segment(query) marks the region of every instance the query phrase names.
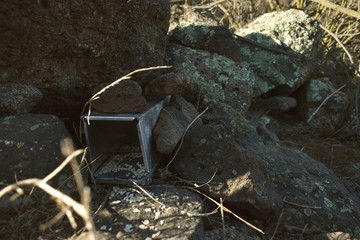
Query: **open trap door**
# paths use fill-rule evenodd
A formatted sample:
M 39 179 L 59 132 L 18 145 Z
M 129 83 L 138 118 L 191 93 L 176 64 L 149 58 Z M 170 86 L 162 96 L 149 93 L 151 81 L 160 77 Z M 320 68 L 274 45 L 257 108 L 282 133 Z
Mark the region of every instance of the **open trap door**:
M 168 104 L 169 97 L 159 102 L 150 104 L 148 108 L 144 113 L 136 114 L 116 114 L 92 113 L 89 115 L 83 115 L 82 118 L 88 150 L 88 155 L 91 165 L 91 171 L 97 183 L 124 184 L 131 183 L 131 180 L 139 184 L 145 184 L 149 183 L 158 165 L 161 158 L 161 154 L 156 149 L 152 133 L 161 111 L 164 106 Z

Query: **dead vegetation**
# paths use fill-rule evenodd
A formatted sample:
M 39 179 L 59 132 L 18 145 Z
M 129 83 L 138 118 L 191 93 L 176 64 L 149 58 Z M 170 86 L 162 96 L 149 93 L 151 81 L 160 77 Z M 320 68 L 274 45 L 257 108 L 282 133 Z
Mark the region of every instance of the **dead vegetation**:
M 18 202 L 20 203 L 0 219 L 0 238 L 17 239 L 64 239 L 72 235 L 75 229 L 82 229 L 82 225 L 94 234 L 95 228 L 92 220 L 90 203 L 91 199 L 90 188 L 84 184 L 75 158 L 83 154 L 83 150 L 72 151 L 70 146 L 66 151 L 68 156 L 62 164 L 44 179 L 27 179 L 5 187 L 0 192 L 0 199 L 7 201 Z M 326 33 L 323 39 L 326 50 L 326 63 L 336 69 L 336 73 L 346 77 L 346 81 L 358 86 L 360 63 L 360 20 L 358 15 L 360 8 L 360 0 L 338 0 L 333 3 L 343 8 L 335 8 L 326 1 L 309 1 L 299 0 L 290 2 L 270 0 L 259 9 L 255 2 L 249 0 L 246 7 L 241 0 L 199 1 L 186 1 L 171 1 L 174 3 L 187 5 L 194 8 L 206 9 L 212 13 L 218 21 L 232 28 L 237 28 L 247 23 L 264 12 L 285 9 L 291 7 L 302 9 L 321 22 Z M 279 134 L 283 144 L 288 146 L 302 149 L 315 159 L 322 161 L 329 167 L 335 170 L 338 175 L 342 176 L 341 168 L 346 165 L 360 158 L 359 145 L 359 139 L 353 140 L 354 135 L 350 136 L 345 134 L 331 137 L 337 129 L 325 127 L 321 128 L 300 126 L 286 126 Z M 47 182 L 57 174 L 71 162 L 79 194 L 80 202 L 50 186 Z M 262 233 L 261 230 L 247 222 L 223 206 L 222 199 L 217 201 L 204 195 L 195 188 L 199 187 L 193 184 L 192 189 L 215 203 L 222 214 L 222 225 L 225 230 L 223 212 L 224 210 Z M 359 108 L 355 103 L 360 102 L 355 96 L 355 91 L 353 87 L 354 103 L 354 110 Z M 144 189 L 134 184 L 143 194 L 148 195 Z M 49 195 L 45 195 L 34 187 L 40 188 Z M 13 191 L 17 192 L 9 198 L 8 195 Z M 183 180 L 182 184 L 192 185 L 188 182 Z M 80 220 L 84 221 L 79 228 L 78 224 Z M 346 9 L 352 11 L 342 11 L 338 9 Z M 65 217 L 69 221 L 62 221 Z M 299 136 L 294 140 L 294 135 Z M 352 12 L 358 13 L 353 16 Z

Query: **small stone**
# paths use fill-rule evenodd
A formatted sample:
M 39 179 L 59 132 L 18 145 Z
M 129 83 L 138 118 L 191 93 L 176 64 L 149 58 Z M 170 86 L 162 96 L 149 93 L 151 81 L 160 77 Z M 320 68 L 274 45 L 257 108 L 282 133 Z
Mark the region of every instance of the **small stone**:
M 134 226 L 131 224 L 126 224 L 124 230 L 125 232 L 129 233 L 133 231 L 134 230 Z
M 147 107 L 147 103 L 145 99 L 142 95 L 142 90 L 140 86 L 137 82 L 130 80 L 124 80 L 113 86 L 106 89 L 103 93 L 99 94 L 99 98 L 92 101 L 91 106 L 97 111 L 105 113 L 140 113 L 145 111 Z
M 164 154 L 168 154 L 172 152 L 175 148 L 182 136 L 188 125 L 192 120 L 196 118 L 198 114 L 194 106 L 190 103 L 180 96 L 176 95 L 171 98 L 169 105 L 163 109 L 159 117 L 159 119 L 154 129 L 154 137 L 156 144 L 157 149 L 160 153 Z M 193 125 L 201 125 L 202 123 L 199 118 Z
M 179 72 L 175 73 L 170 73 L 162 75 L 151 81 L 147 86 L 145 92 L 146 90 L 146 98 L 149 99 L 162 99 L 170 95 L 180 94 L 186 87 L 189 83 L 190 85 L 191 80 L 190 75 L 185 72 Z
M 147 226 L 143 225 L 145 224 L 141 224 L 140 223 L 139 228 L 143 230 L 147 229 Z

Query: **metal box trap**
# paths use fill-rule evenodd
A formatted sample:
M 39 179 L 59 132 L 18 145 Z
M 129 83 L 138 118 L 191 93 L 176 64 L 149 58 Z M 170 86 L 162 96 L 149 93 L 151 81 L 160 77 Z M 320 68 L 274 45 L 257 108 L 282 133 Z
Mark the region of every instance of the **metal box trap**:
M 92 113 L 89 115 L 83 115 L 82 118 L 88 150 L 88 155 L 91 165 L 91 172 L 96 182 L 116 184 L 121 183 L 131 183 L 130 179 L 136 183 L 143 184 L 149 183 L 160 161 L 161 155 L 156 149 L 152 132 L 162 109 L 168 102 L 169 97 L 159 102 L 150 103 L 148 108 L 144 113 L 136 114 L 116 114 Z

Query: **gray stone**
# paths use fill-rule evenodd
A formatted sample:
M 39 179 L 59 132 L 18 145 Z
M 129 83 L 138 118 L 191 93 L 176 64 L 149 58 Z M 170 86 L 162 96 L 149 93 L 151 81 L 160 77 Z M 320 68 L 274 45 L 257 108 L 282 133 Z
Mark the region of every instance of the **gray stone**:
M 82 106 L 85 100 L 89 99 L 91 90 L 96 85 L 117 79 L 136 69 L 145 67 L 158 66 L 163 64 L 170 13 L 170 3 L 164 0 L 146 1 L 120 1 L 112 0 L 103 2 L 82 0 L 58 2 L 48 1 L 2 1 L 1 5 L 3 10 L 0 14 L 0 24 L 2 28 L 0 48 L 0 81 L 20 82 L 35 85 L 44 95 L 44 99 L 40 103 L 44 106 L 57 106 L 58 101 L 72 108 Z
M 235 34 L 271 48 L 285 50 L 292 54 L 298 54 L 316 60 L 324 58 L 321 43 L 321 31 L 318 23 L 302 11 L 292 9 L 284 12 L 274 12 L 265 14 L 256 19 L 245 27 L 236 31 Z M 310 63 L 301 59 L 263 49 L 243 41 L 240 53 L 245 59 L 249 59 L 250 66 L 255 74 L 254 96 L 259 96 L 272 90 L 278 94 L 287 95 L 293 92 L 305 82 L 313 72 L 314 68 Z
M 135 191 L 125 187 L 115 186 L 109 196 L 106 210 L 101 211 L 95 222 L 97 228 L 101 235 L 109 237 L 104 239 L 174 239 L 191 240 L 204 239 L 204 235 L 201 216 L 195 216 L 203 211 L 202 201 L 200 197 L 196 194 L 184 189 L 168 186 L 152 186 L 146 187 L 146 191 L 152 196 L 152 198 L 140 191 Z M 153 199 L 157 199 L 156 203 Z
M 215 199 L 224 198 L 226 204 L 231 206 L 235 209 L 258 219 L 265 219 L 270 217 L 279 212 L 282 207 L 282 201 L 273 184 L 262 159 L 258 157 L 256 153 L 248 151 L 235 141 L 234 134 L 228 129 L 219 129 L 213 124 L 209 124 L 191 130 L 186 136 L 181 149 L 174 163 L 174 168 L 180 176 L 186 179 L 197 182 L 199 184 L 208 183 L 201 188 L 205 193 Z
M 263 140 L 257 124 L 246 121 L 256 129 L 255 133 L 244 123 L 229 127 L 227 121 L 218 120 L 210 122 L 206 125 L 191 130 L 186 136 L 181 149 L 173 166 L 177 173 L 184 178 L 201 184 L 207 182 L 201 189 L 215 199 L 223 197 L 226 204 L 244 215 L 260 220 L 264 218 L 273 223 L 266 226 L 266 232 L 274 232 L 279 216 L 280 210 L 285 209 L 278 228 L 278 233 L 284 233 L 283 238 L 288 239 L 289 226 L 304 226 L 308 223 L 308 228 L 318 233 L 327 232 L 341 232 L 348 233 L 354 237 L 360 237 L 360 229 L 358 225 L 360 218 L 360 200 L 358 196 L 359 190 L 355 185 L 339 180 L 332 170 L 305 154 L 297 150 L 279 146 L 272 141 L 268 142 Z M 266 127 L 266 119 L 260 119 Z M 259 135 L 256 138 L 256 131 Z
M 244 62 L 235 62 L 228 58 L 216 54 L 212 54 L 206 51 L 196 50 L 178 45 L 173 44 L 169 44 L 167 48 L 167 63 L 173 66 L 175 70 L 180 71 L 184 70 L 190 74 L 192 81 L 189 87 L 184 91 L 183 95 L 186 99 L 196 105 L 200 97 L 202 105 L 208 105 L 209 102 L 223 102 L 228 104 L 241 113 L 245 113 L 249 107 L 252 94 L 252 87 L 254 83 L 253 73 L 249 68 L 249 64 Z
M 176 96 L 172 96 L 171 100 L 168 106 L 163 109 L 160 115 L 157 123 L 154 129 L 154 138 L 156 143 L 156 147 L 159 152 L 163 154 L 168 154 L 172 152 L 175 148 L 179 141 L 183 135 L 188 125 L 196 118 L 198 114 L 194 106 L 185 100 L 179 95 L 174 95 Z M 202 122 L 201 119 L 197 119 L 193 125 L 196 126 L 201 125 Z
M 303 226 L 308 225 L 306 228 L 316 230 L 319 232 L 344 232 L 352 234 L 355 237 L 360 237 L 360 229 L 359 225 L 360 217 L 360 205 L 359 196 L 354 192 L 349 191 L 336 176 L 333 171 L 324 166 L 321 162 L 314 160 L 304 153 L 294 149 L 283 147 L 252 145 L 251 150 L 260 158 L 264 160 L 260 161 L 265 165 L 270 178 L 274 185 L 276 190 L 284 201 L 286 210 L 293 209 L 288 216 L 281 219 L 278 231 L 288 231 L 287 226 Z
M 1 180 L 5 180 L 9 184 L 15 182 L 14 175 L 19 180 L 27 178 L 42 178 L 46 176 L 56 168 L 64 159 L 64 156 L 61 154 L 59 142 L 63 139 L 70 136 L 62 121 L 57 117 L 52 115 L 38 114 L 18 114 L 20 115 L 8 116 L 0 118 L 0 172 Z M 56 186 L 61 183 L 54 182 Z
M 23 84 L 9 83 L 0 83 L 0 116 L 6 115 L 10 115 L 20 113 L 26 113 L 30 111 L 42 98 L 42 94 L 37 88 L 30 85 Z
M 298 102 L 298 105 L 295 110 L 299 117 L 304 120 L 307 120 L 327 97 L 333 93 L 336 89 L 328 78 L 324 77 L 326 78 L 313 79 L 308 82 L 298 90 L 295 96 Z M 349 103 L 348 97 L 344 92 L 338 91 L 323 105 L 313 118 L 311 122 L 313 124 L 338 124 L 342 120 Z

